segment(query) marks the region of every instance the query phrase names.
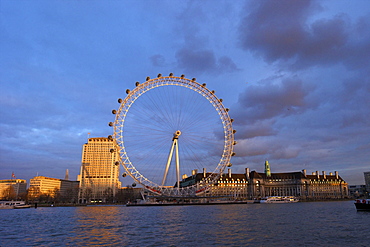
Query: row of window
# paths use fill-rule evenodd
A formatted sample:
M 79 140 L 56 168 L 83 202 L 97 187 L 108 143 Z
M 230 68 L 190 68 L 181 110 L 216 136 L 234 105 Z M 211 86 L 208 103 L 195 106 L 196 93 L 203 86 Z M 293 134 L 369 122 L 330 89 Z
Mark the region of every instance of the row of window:
M 85 176 L 85 178 L 111 178 L 111 176 Z

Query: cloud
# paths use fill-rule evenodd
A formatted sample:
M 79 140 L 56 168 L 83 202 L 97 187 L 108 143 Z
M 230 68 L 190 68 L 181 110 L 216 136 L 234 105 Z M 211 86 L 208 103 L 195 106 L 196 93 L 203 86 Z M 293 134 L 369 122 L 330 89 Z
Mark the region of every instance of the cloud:
M 152 56 L 151 55 L 150 59 L 153 66 L 158 67 L 164 67 L 165 65 L 165 57 L 163 55 L 157 54 Z
M 185 73 L 194 74 L 214 73 L 218 74 L 235 72 L 239 70 L 235 64 L 230 57 L 224 56 L 217 59 L 213 51 L 204 49 L 202 50 L 195 50 L 188 48 L 182 48 L 176 52 L 177 66 L 184 70 Z
M 276 122 L 273 120 L 261 120 L 259 121 L 254 122 L 256 123 L 244 124 L 240 124 L 240 121 L 235 123 L 234 125 L 237 131 L 235 135 L 236 140 L 237 139 L 244 139 L 251 138 L 259 136 L 272 136 L 277 134 L 277 130 L 273 128 L 273 124 Z
M 349 68 L 355 69 L 362 68 L 368 68 L 370 64 L 366 51 L 370 52 L 370 36 L 368 32 L 370 25 L 369 18 L 361 17 L 356 23 L 352 23 L 348 15 L 344 14 L 338 14 L 330 18 L 310 19 L 316 10 L 323 9 L 314 1 L 261 1 L 252 3 L 257 6 L 248 12 L 250 6 L 245 7 L 248 14 L 242 21 L 239 28 L 239 39 L 242 48 L 262 57 L 268 63 L 278 62 L 294 70 L 306 68 L 313 66 L 325 65 L 342 63 Z
M 249 124 L 258 120 L 271 119 L 278 116 L 282 116 L 283 117 L 295 114 L 302 114 L 309 106 L 306 99 L 312 89 L 304 86 L 303 82 L 297 78 L 286 78 L 281 81 L 281 83 L 275 83 L 271 81 L 249 85 L 246 90 L 239 95 L 237 108 L 238 108 L 235 118 L 239 124 Z

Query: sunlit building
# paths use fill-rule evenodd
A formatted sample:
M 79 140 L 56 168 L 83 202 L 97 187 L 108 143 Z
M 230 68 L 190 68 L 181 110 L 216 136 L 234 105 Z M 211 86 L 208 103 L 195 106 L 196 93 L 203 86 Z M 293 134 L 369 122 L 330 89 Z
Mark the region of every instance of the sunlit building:
M 119 171 L 120 167 L 117 162 L 119 157 L 118 149 L 113 139 L 100 137 L 102 138 L 89 138 L 87 143 L 83 144 L 82 161 L 79 178 L 80 183 L 79 200 L 80 203 L 105 202 L 113 200 L 118 191 L 121 186 L 121 182 L 119 180 Z
M 13 200 L 18 199 L 26 194 L 27 184 L 26 180 L 20 179 L 8 179 L 6 180 L 0 180 L 0 198 L 6 200 L 10 199 Z
M 241 200 L 256 199 L 271 196 L 293 196 L 298 197 L 302 200 L 321 200 L 340 199 L 348 197 L 348 185 L 338 174 L 338 172 L 326 174 L 324 171 L 320 176 L 318 170 L 311 175 L 306 175 L 306 169 L 298 172 L 278 173 L 272 173 L 268 162 L 266 160 L 265 167 L 265 173 L 261 173 L 254 171 L 249 172 L 249 168 L 245 168 L 245 173 L 241 174 L 233 174 L 230 169 L 225 173 L 221 175 L 216 184 L 212 185 L 205 196 L 214 197 L 221 197 L 228 198 L 232 200 Z M 183 179 L 181 183 L 181 187 L 185 187 L 197 183 L 205 183 L 207 178 L 210 174 L 203 171 L 203 173 L 196 173 L 189 177 Z
M 53 197 L 59 196 L 66 197 L 66 196 L 70 197 L 74 196 L 75 191 L 78 191 L 79 181 L 73 181 L 62 179 L 53 178 L 42 176 L 36 176 L 30 180 L 30 187 L 28 192 L 29 198 L 33 199 L 42 195 L 47 195 Z M 77 199 L 77 194 L 76 197 Z
M 56 193 L 59 193 L 60 188 L 61 184 L 61 179 L 53 178 L 42 176 L 37 176 L 31 179 L 30 180 L 30 185 L 29 196 L 33 197 L 34 196 L 41 194 L 47 194 L 51 196 L 55 196 Z

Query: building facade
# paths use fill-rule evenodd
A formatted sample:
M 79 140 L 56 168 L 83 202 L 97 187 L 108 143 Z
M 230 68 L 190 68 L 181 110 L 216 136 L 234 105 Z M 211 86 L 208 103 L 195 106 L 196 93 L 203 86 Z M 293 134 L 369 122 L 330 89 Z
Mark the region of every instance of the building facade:
M 118 148 L 113 139 L 100 137 L 102 138 L 89 138 L 87 144 L 86 142 L 83 146 L 81 168 L 79 178 L 80 183 L 79 198 L 79 203 L 104 202 L 111 201 L 115 196 L 121 186 L 119 179 L 119 173 L 120 167 L 118 162 L 119 156 Z
M 55 196 L 59 192 L 61 183 L 61 179 L 53 178 L 42 176 L 37 176 L 31 179 L 30 180 L 30 184 L 29 195 L 31 198 L 37 196 L 41 194 L 46 194 L 51 196 Z
M 348 197 L 348 184 L 335 171 L 335 174 L 330 173 L 328 175 L 324 172 L 320 175 L 318 171 L 314 172 L 313 175 L 307 175 L 305 169 L 299 172 L 277 173 L 271 173 L 268 162 L 265 163 L 265 173 L 261 173 L 254 171 L 250 172 L 247 167 L 244 174 L 233 174 L 229 168 L 228 172 L 221 175 L 216 184 L 210 186 L 209 190 L 204 194 L 208 197 L 225 197 L 231 200 L 245 200 L 258 199 L 270 196 L 293 196 L 298 197 L 302 200 L 319 200 L 342 199 Z M 197 173 L 188 178 L 184 178 L 181 183 L 181 187 L 183 187 L 197 183 L 205 183 L 207 178 L 210 174 L 203 171 L 203 173 Z
M 349 185 L 349 193 L 350 197 L 355 198 L 361 198 L 365 196 L 366 194 L 366 186 L 364 185 Z
M 67 201 L 73 202 L 75 197 L 75 201 L 77 200 L 77 196 L 79 183 L 78 181 L 73 181 L 61 179 L 53 178 L 42 176 L 36 176 L 30 180 L 30 187 L 28 191 L 28 195 L 31 200 L 35 199 L 42 195 L 47 195 L 51 197 L 57 197 L 70 198 Z
M 5 180 L 0 180 L 0 198 L 3 200 L 16 200 L 25 196 L 27 192 L 27 184 L 26 180 L 20 179 L 9 179 Z
M 368 196 L 370 193 L 370 171 L 368 172 L 364 172 L 365 186 L 367 194 Z

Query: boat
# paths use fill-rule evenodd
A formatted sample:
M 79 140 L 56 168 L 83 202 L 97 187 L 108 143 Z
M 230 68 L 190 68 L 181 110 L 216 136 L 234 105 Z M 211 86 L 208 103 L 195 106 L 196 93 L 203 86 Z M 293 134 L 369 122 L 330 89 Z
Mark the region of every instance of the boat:
M 26 204 L 24 201 L 0 201 L 0 209 L 19 209 L 30 208 L 31 206 Z
M 292 196 L 271 196 L 269 197 L 265 197 L 260 200 L 260 203 L 294 203 L 299 201 L 300 200 L 296 197 Z
M 358 211 L 370 211 L 370 199 L 356 199 L 355 203 L 354 203 L 357 210 Z

